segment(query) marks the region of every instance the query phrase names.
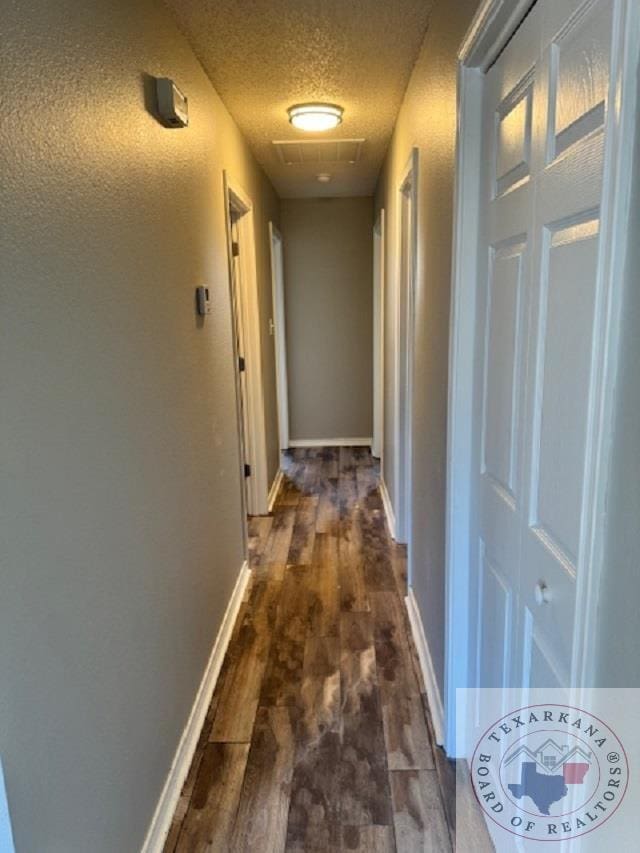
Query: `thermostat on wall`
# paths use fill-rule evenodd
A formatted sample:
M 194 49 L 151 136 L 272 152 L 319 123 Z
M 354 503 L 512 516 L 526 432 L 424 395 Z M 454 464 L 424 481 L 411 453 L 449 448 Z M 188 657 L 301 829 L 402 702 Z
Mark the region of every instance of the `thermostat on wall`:
M 189 123 L 188 116 L 188 99 L 178 88 L 172 80 L 168 78 L 156 78 L 156 84 L 158 111 L 159 115 L 166 127 L 187 127 Z

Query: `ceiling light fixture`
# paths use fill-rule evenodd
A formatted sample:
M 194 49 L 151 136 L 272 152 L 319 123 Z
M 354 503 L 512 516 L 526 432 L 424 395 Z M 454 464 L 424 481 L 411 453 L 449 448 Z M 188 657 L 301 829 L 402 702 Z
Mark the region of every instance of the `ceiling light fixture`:
M 317 175 L 317 180 L 322 183 L 327 183 L 331 181 L 331 174 L 327 173 L 321 173 Z
M 342 122 L 343 108 L 335 104 L 319 103 L 294 104 L 287 110 L 290 122 L 294 127 L 306 131 L 317 132 L 329 130 L 335 128 Z

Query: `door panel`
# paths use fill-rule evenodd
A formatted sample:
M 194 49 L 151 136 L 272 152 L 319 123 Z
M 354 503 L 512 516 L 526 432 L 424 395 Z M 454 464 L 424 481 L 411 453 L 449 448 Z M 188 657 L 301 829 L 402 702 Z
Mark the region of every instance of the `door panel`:
M 480 664 L 480 680 L 484 687 L 501 688 L 509 678 L 513 608 L 513 593 L 504 571 L 498 568 L 497 563 L 488 557 L 485 542 L 480 542 L 481 560 L 480 594 L 478 598 L 478 612 L 477 625 L 481 628 L 477 641 Z
M 549 133 L 553 144 L 552 157 L 557 156 L 588 134 L 603 126 L 605 118 L 609 81 L 609 42 L 603 35 L 611 32 L 612 4 L 591 2 L 584 5 L 571 17 L 556 21 L 560 31 L 553 38 L 551 46 L 551 61 L 549 119 Z M 547 25 L 553 25 L 551 16 Z
M 579 544 L 586 438 L 586 423 L 584 417 L 588 404 L 597 264 L 598 220 L 589 221 L 545 234 L 542 283 L 540 296 L 542 307 L 536 346 L 543 364 L 534 393 L 533 416 L 536 429 L 531 473 L 532 485 L 531 527 L 543 533 L 553 548 L 564 553 L 567 566 L 575 567 Z
M 493 480 L 494 488 L 501 490 L 508 501 L 516 501 L 517 425 L 518 410 L 517 387 L 522 348 L 521 335 L 521 296 L 525 243 L 519 243 L 493 253 L 488 291 L 488 316 L 486 325 L 485 364 L 486 369 L 483 429 L 483 474 Z
M 516 88 L 502 103 L 496 112 L 497 132 L 496 157 L 496 181 L 495 196 L 502 195 L 528 178 L 531 173 L 533 75 L 529 72 Z
M 553 657 L 545 642 L 541 639 L 540 632 L 532 632 L 528 645 L 530 649 L 530 658 L 528 662 L 527 684 L 552 688 L 567 687 L 567 673 L 558 674 L 551 666 L 550 661 Z M 535 621 L 531 611 L 526 611 L 532 626 Z

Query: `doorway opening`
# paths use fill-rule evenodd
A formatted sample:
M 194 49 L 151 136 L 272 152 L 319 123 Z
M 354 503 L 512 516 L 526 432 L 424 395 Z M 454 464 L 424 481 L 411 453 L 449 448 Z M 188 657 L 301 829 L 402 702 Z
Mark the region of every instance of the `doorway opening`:
M 240 466 L 243 491 L 244 516 L 268 514 L 268 500 L 264 398 L 259 317 L 259 300 L 257 284 L 254 222 L 252 201 L 237 183 L 225 172 L 224 185 L 227 217 L 228 249 L 233 322 L 239 441 L 241 452 Z

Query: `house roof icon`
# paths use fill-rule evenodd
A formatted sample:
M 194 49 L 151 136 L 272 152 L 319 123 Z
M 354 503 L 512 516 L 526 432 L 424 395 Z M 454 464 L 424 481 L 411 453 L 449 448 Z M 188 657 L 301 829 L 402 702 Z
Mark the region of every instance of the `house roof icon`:
M 550 774 L 556 772 L 569 761 L 578 759 L 590 765 L 592 761 L 592 753 L 584 750 L 579 745 L 571 748 L 567 745 L 561 745 L 549 738 L 534 751 L 524 744 L 505 759 L 505 766 L 510 765 L 520 758 L 535 762 L 545 773 Z
M 565 759 L 565 755 L 569 752 L 569 747 L 566 745 L 562 746 L 556 743 L 552 738 L 548 738 L 534 753 L 535 760 L 547 768 L 551 768 L 556 766 Z

